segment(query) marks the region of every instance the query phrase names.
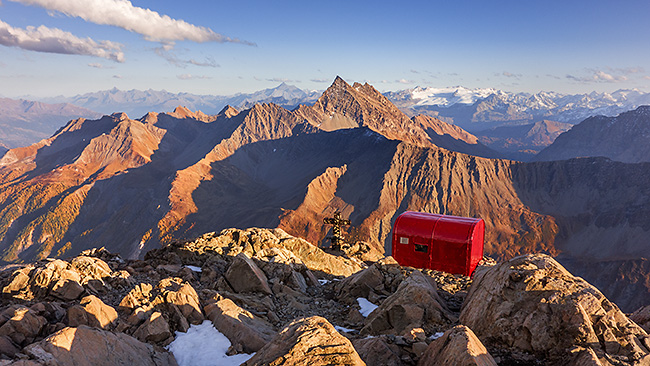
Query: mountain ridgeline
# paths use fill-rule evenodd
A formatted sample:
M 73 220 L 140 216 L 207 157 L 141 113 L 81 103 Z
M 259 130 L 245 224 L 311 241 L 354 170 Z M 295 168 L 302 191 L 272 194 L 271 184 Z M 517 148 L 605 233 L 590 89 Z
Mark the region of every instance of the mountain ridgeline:
M 137 121 L 120 112 L 97 120 L 75 119 L 50 138 L 28 147 L 9 150 L 0 161 L 0 245 L 3 261 L 12 262 L 71 255 L 99 245 L 132 258 L 168 243 L 231 227 L 276 227 L 314 243 L 323 243 L 328 233 L 321 220 L 338 210 L 352 221 L 349 239 L 365 241 L 377 249 L 388 248 L 393 221 L 402 211 L 413 210 L 483 218 L 486 223 L 486 253 L 501 260 L 525 253 L 544 252 L 563 259 L 586 258 L 594 263 L 631 260 L 650 256 L 646 238 L 650 229 L 650 186 L 650 164 L 623 164 L 599 158 L 533 163 L 491 159 L 493 152 L 465 131 L 428 116 L 408 117 L 372 86 L 347 83 L 339 77 L 312 106 L 302 105 L 291 111 L 275 104 L 258 104 L 240 112 L 229 106 L 213 116 L 179 107 L 172 113 L 149 113 Z M 620 306 L 630 311 L 635 301 L 650 302 L 650 287 L 636 282 L 637 298 L 621 297 Z M 606 286 L 632 286 L 625 278 L 613 279 Z
M 588 118 L 561 135 L 550 145 L 532 159 L 538 161 L 546 161 L 567 159 L 588 156 L 600 156 L 609 158 L 613 160 L 631 163 L 644 162 L 650 162 L 650 106 L 641 106 L 634 110 L 623 113 L 615 117 L 596 116 Z

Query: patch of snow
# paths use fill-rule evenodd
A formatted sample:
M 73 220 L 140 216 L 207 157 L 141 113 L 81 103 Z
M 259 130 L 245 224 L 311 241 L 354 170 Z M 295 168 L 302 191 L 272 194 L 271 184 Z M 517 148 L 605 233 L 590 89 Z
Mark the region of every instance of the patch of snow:
M 442 332 L 438 332 L 434 334 L 429 337 L 429 340 L 434 340 L 439 338 L 443 336 L 445 334 Z
M 358 302 L 361 309 L 360 310 L 360 314 L 361 312 L 362 316 L 366 317 L 374 310 L 379 307 L 368 300 L 364 298 L 357 298 L 357 302 Z
M 239 365 L 245 362 L 253 356 L 252 354 L 240 354 L 227 357 L 226 353 L 231 344 L 229 340 L 222 334 L 214 328 L 211 321 L 207 320 L 199 325 L 193 325 L 188 329 L 187 333 L 176 332 L 176 339 L 165 348 L 174 355 L 179 366 L 212 366 L 216 365 L 225 366 L 234 366 Z
M 322 285 L 324 285 L 331 282 L 331 281 L 324 279 L 319 279 L 318 282 Z
M 185 267 L 190 269 L 191 270 L 195 272 L 202 272 L 202 269 L 199 267 L 190 265 L 186 265 Z
M 346 328 L 341 326 L 334 326 L 334 327 L 337 331 L 342 332 L 350 333 L 357 332 L 357 330 L 353 329 Z

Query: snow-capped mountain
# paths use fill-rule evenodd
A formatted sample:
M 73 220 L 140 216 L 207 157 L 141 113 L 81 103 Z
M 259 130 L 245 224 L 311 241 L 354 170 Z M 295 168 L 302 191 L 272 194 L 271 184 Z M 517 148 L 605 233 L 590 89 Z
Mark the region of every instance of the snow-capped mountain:
M 434 105 L 448 107 L 455 104 L 472 104 L 491 95 L 500 92 L 494 88 L 478 89 L 470 89 L 460 86 L 442 88 L 426 87 L 418 87 L 395 92 L 389 92 L 384 94 L 394 102 L 404 102 L 413 101 L 417 105 Z
M 501 125 L 512 125 L 532 123 L 545 119 L 575 124 L 589 117 L 597 115 L 614 116 L 642 105 L 650 104 L 650 93 L 644 93 L 638 90 L 619 90 L 613 93 L 565 94 L 550 92 L 542 92 L 534 94 L 524 93 L 512 93 L 494 89 L 470 89 L 458 86 L 449 88 L 424 88 L 420 87 L 394 92 L 384 93 L 387 97 L 407 113 L 413 115 L 421 113 L 431 114 L 448 122 L 452 122 L 466 129 L 473 131 Z

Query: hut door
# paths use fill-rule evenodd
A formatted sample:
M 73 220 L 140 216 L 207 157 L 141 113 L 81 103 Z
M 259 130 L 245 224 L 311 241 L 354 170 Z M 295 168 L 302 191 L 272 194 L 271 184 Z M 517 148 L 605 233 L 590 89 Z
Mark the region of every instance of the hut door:
M 422 268 L 428 268 L 430 260 L 429 260 L 431 252 L 430 242 L 427 238 L 417 237 L 412 237 L 413 243 L 413 247 L 414 261 L 418 264 L 413 267 Z

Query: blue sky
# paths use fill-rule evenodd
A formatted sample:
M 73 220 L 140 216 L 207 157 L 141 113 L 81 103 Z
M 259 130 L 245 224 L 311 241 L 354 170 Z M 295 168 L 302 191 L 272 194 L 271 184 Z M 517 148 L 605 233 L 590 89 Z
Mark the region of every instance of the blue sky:
M 337 74 L 349 81 L 369 82 L 382 91 L 422 86 L 442 87 L 460 85 L 472 88 L 490 87 L 517 92 L 555 91 L 565 93 L 606 92 L 634 88 L 650 93 L 650 0 L 605 1 L 409 1 L 234 1 L 155 0 L 0 0 L 0 94 L 7 97 L 72 95 L 116 87 L 122 89 L 151 89 L 202 94 L 235 94 L 273 87 L 284 81 L 304 89 L 326 89 Z

